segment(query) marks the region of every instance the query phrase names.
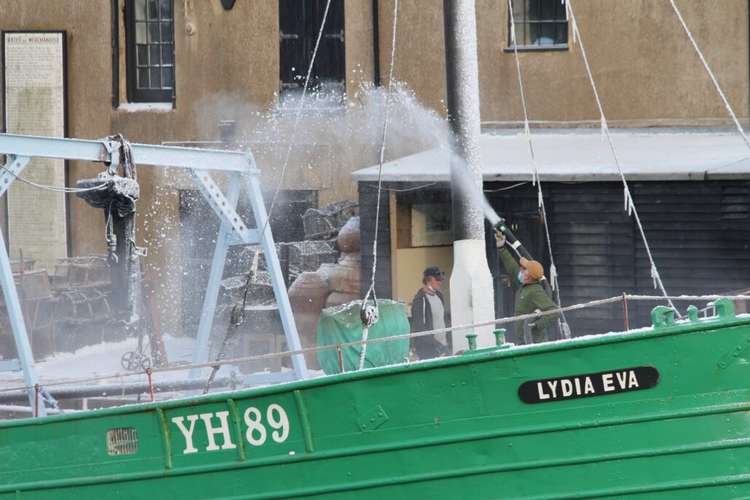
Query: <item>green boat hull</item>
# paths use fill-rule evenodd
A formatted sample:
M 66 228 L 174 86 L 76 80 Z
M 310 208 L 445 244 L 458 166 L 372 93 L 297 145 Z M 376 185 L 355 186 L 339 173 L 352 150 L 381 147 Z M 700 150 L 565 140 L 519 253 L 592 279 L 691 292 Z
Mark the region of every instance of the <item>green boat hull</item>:
M 725 498 L 750 494 L 750 317 L 735 317 L 729 312 L 724 317 L 528 347 L 487 349 L 452 358 L 375 369 L 276 386 L 188 399 L 45 418 L 0 423 L 0 499 L 169 498 L 290 498 L 295 497 L 362 498 L 540 498 L 628 496 L 684 498 L 690 496 Z

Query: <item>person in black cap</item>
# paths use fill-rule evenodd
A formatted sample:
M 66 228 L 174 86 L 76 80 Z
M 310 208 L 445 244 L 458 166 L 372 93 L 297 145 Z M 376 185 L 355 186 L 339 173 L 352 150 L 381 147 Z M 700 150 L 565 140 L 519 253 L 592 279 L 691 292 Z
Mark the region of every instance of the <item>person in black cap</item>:
M 443 295 L 440 290 L 444 279 L 444 273 L 436 266 L 425 268 L 423 275 L 423 285 L 417 292 L 412 302 L 411 313 L 411 329 L 412 333 L 444 328 L 448 326 L 448 313 L 446 309 Z M 446 333 L 432 335 L 427 335 L 413 338 L 413 348 L 419 359 L 427 359 L 445 355 L 451 352 Z

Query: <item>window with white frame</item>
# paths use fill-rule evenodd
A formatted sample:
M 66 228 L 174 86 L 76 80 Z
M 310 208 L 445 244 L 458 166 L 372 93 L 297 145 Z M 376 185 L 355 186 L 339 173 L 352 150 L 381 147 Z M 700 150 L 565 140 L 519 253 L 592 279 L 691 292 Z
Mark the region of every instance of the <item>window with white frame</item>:
M 126 0 L 125 9 L 127 54 L 126 75 L 128 99 L 131 102 L 173 102 L 175 94 L 175 57 L 174 34 L 174 9 L 173 0 Z

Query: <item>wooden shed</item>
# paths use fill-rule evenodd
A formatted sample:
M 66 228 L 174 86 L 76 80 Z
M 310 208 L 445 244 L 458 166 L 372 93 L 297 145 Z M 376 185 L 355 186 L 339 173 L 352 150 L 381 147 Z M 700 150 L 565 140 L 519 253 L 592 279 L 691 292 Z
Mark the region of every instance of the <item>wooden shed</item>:
M 670 295 L 738 292 L 750 287 L 750 154 L 741 138 L 727 130 L 617 130 L 615 143 L 658 270 Z M 535 135 L 538 169 L 548 215 L 550 238 L 564 306 L 627 293 L 655 295 L 650 264 L 634 218 L 625 211 L 623 184 L 597 130 L 542 131 Z M 449 152 L 437 149 L 384 164 L 381 197 L 381 221 L 378 228 L 378 269 L 376 284 L 379 295 L 408 302 L 419 286 L 421 269 L 437 264 L 449 272 L 452 259 L 450 220 Z M 481 136 L 485 197 L 500 216 L 505 218 L 533 255 L 549 269 L 549 252 L 524 137 L 515 131 Z M 355 172 L 362 216 L 362 273 L 368 277 L 373 260 L 374 218 L 363 215 L 374 214 L 377 197 L 377 166 Z M 568 314 L 574 336 L 622 329 L 626 318 L 622 303 Z M 487 255 L 496 285 L 496 316 L 511 315 L 513 306 L 509 278 L 498 260 L 493 238 L 487 238 Z M 654 302 L 632 302 L 628 304 L 630 328 L 645 324 Z

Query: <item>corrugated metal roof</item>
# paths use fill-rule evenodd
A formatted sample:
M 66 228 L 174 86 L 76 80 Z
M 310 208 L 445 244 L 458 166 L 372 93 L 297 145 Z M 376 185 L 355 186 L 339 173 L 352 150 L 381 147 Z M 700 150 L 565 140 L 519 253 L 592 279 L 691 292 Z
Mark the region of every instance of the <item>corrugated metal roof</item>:
M 688 180 L 750 178 L 750 150 L 735 130 L 670 129 L 624 129 L 612 130 L 613 141 L 627 178 L 634 180 Z M 598 129 L 543 129 L 533 131 L 532 137 L 540 178 L 549 181 L 603 181 L 620 179 L 607 143 Z M 532 167 L 526 137 L 521 131 L 516 129 L 482 134 L 480 140 L 484 181 L 514 181 L 531 179 Z M 408 182 L 449 181 L 452 154 L 446 148 L 437 148 L 384 163 L 383 180 Z M 375 181 L 378 176 L 378 165 L 354 171 L 354 181 Z

